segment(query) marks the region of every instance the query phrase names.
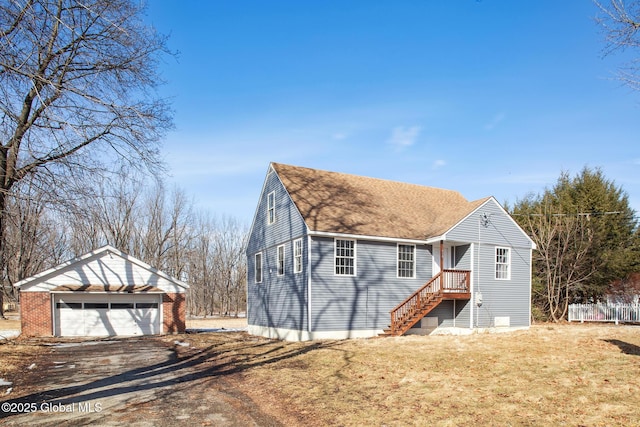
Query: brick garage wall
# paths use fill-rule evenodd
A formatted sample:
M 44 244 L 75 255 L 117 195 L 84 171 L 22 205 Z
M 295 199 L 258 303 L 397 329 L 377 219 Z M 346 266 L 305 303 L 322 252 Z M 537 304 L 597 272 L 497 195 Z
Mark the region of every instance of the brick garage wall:
M 163 295 L 163 329 L 164 333 L 184 333 L 186 328 L 185 320 L 186 314 L 185 293 L 168 293 Z
M 48 292 L 20 292 L 20 305 L 21 327 L 23 336 L 53 336 L 51 305 L 51 294 Z

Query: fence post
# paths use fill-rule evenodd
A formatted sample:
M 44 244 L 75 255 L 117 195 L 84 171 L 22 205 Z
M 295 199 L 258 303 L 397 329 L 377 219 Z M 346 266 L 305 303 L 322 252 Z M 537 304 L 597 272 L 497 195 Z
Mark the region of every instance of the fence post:
M 619 313 L 618 315 L 619 308 L 619 304 L 618 302 L 615 306 L 615 325 L 619 325 L 618 324 Z

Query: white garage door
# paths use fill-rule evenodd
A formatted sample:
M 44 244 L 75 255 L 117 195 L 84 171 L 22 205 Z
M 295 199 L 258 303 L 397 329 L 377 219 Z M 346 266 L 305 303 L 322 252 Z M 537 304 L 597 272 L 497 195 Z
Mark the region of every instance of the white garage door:
M 54 297 L 55 317 L 55 328 L 56 336 L 89 336 L 144 335 L 160 333 L 160 309 L 161 295 L 149 295 L 131 294 L 121 295 L 99 294 L 70 295 L 57 293 Z

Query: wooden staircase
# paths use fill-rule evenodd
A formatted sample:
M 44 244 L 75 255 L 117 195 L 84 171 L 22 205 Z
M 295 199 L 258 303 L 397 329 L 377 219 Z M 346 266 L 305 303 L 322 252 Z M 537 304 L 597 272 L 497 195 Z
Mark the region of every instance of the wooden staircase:
M 443 270 L 401 303 L 391 310 L 391 325 L 379 336 L 399 336 L 404 334 L 444 300 L 464 299 L 468 300 L 471 298 L 470 289 L 470 271 L 464 270 Z

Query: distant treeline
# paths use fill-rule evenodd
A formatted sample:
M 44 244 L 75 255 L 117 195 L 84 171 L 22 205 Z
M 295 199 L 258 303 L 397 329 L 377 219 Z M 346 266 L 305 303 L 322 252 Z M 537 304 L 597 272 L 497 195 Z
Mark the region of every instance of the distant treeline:
M 190 285 L 187 302 L 187 315 L 237 315 L 246 311 L 246 264 L 244 252 L 247 227 L 231 217 L 217 218 L 206 212 L 197 210 L 183 191 L 176 189 L 169 191 L 160 183 L 150 182 L 140 177 L 120 173 L 110 179 L 103 178 L 73 193 L 62 203 L 59 197 L 51 198 L 49 190 L 43 191 L 25 181 L 15 193 L 7 207 L 7 222 L 5 250 L 6 269 L 3 275 L 5 301 L 18 298 L 11 285 L 20 280 L 104 245 L 109 244 Z

